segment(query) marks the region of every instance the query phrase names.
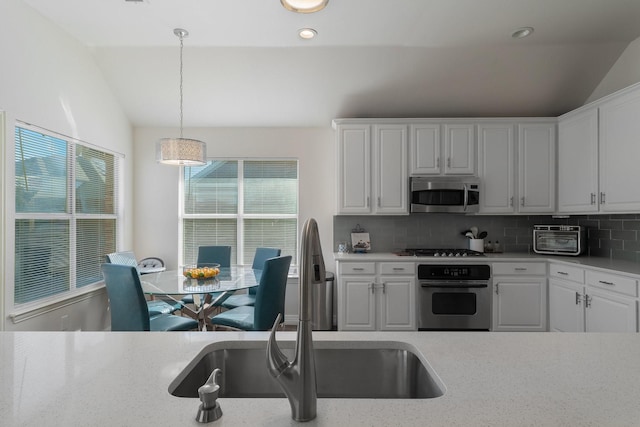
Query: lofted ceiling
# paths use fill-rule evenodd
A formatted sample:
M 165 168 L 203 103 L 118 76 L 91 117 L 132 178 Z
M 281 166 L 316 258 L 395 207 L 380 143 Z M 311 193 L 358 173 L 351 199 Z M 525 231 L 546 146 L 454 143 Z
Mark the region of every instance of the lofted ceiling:
M 184 41 L 184 123 L 185 127 L 266 126 L 328 126 L 334 117 L 455 117 L 556 116 L 582 105 L 588 98 L 630 42 L 640 37 L 640 0 L 330 0 L 325 10 L 312 14 L 297 14 L 284 9 L 278 0 L 22 0 L 89 48 L 107 81 L 134 126 L 178 126 L 179 114 L 179 42 L 172 29 L 185 28 L 191 33 Z M 515 39 L 510 36 L 517 27 L 532 26 L 536 30 L 529 38 Z M 311 26 L 319 34 L 312 40 L 299 39 L 297 29 Z

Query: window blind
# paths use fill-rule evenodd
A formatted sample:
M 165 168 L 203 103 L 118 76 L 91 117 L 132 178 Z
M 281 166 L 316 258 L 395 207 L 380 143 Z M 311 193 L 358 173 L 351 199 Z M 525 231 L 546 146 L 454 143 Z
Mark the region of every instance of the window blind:
M 182 214 L 183 236 L 182 254 L 184 263 L 196 262 L 198 245 L 232 245 L 232 263 L 251 264 L 257 247 L 273 247 L 282 249 L 282 255 L 292 255 L 295 259 L 297 252 L 298 192 L 298 162 L 294 160 L 235 160 L 211 161 L 200 167 L 184 168 L 182 192 L 184 202 Z
M 119 158 L 114 155 L 83 144 L 70 138 L 54 135 L 31 126 L 15 126 L 15 277 L 14 304 L 18 305 L 65 293 L 103 280 L 99 267 L 104 261 L 105 254 L 116 251 L 117 246 L 118 211 L 117 206 Z

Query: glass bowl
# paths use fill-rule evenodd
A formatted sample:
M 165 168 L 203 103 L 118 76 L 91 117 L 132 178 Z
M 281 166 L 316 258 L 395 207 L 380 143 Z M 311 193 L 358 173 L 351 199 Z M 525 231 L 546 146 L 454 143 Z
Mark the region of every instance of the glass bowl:
M 203 280 L 212 279 L 218 276 L 220 272 L 220 264 L 216 263 L 208 263 L 204 264 L 187 264 L 182 267 L 182 272 L 183 276 L 189 279 Z

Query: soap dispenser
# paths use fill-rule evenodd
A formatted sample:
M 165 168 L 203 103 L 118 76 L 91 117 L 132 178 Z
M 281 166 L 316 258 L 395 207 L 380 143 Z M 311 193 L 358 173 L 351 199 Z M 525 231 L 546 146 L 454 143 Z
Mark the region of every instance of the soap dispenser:
M 222 415 L 222 411 L 217 399 L 219 394 L 220 388 L 219 384 L 217 384 L 217 375 L 222 372 L 218 367 L 211 374 L 205 384 L 198 388 L 198 394 L 201 401 L 202 402 L 197 412 L 196 420 L 201 423 L 208 423 L 219 419 Z

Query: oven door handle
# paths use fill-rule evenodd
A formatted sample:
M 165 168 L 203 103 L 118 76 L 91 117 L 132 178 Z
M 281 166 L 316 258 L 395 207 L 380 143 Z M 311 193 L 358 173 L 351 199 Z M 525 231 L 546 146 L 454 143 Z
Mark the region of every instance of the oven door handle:
M 450 282 L 446 282 L 439 281 L 441 282 L 420 282 L 420 286 L 424 288 L 438 288 L 442 289 L 461 288 L 488 288 L 488 282 Z

